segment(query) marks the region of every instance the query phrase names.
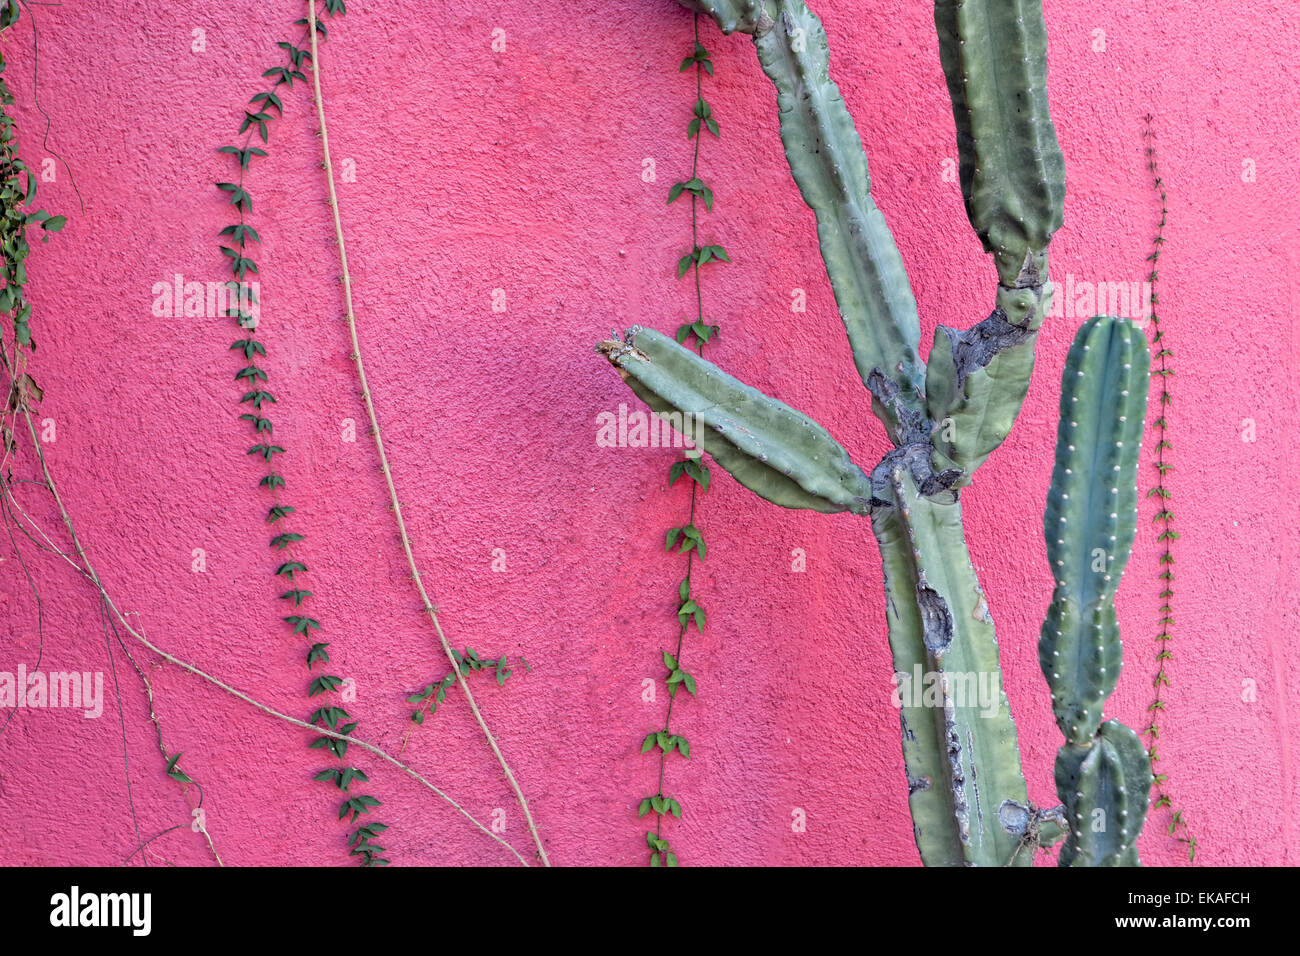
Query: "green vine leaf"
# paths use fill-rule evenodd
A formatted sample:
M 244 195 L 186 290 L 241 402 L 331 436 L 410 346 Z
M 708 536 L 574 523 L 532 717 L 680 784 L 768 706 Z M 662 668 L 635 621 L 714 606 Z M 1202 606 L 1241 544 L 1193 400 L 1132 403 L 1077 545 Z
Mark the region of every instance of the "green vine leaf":
M 305 572 L 309 569 L 299 561 L 289 561 L 281 564 L 274 573 L 277 577 L 281 575 L 285 576 L 292 582 L 295 573 Z
M 300 606 L 306 598 L 313 595 L 313 592 L 295 588 L 280 595 L 280 599 L 293 600 L 295 607 Z
M 182 770 L 177 765 L 182 753 L 179 752 L 167 759 L 166 773 L 170 777 L 184 783 L 193 783 L 194 781 Z
M 231 193 L 230 203 L 246 214 L 252 211 L 251 195 L 236 183 L 220 182 L 215 185 L 220 189 Z

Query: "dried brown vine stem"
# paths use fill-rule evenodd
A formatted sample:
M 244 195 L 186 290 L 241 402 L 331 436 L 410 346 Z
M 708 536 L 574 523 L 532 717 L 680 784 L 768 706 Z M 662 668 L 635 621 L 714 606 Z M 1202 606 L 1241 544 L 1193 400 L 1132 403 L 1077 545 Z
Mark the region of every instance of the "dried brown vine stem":
M 171 760 L 165 746 L 161 723 L 157 715 L 151 681 L 134 657 L 129 651 L 114 627 L 113 631 L 117 637 L 125 655 L 137 673 L 144 686 L 148 702 L 150 719 L 155 729 L 158 746 L 164 761 Z M 193 826 L 202 833 L 219 867 L 224 867 L 224 863 L 216 849 L 211 836 L 206 827 L 205 819 L 201 816 L 195 819 Z M 107 615 L 108 608 L 101 595 L 101 611 L 107 622 L 112 620 Z M 202 787 L 195 782 L 200 791 L 199 808 L 202 808 Z M 157 662 L 150 669 L 162 666 L 162 662 Z
M 507 849 L 522 865 L 528 865 L 523 856 L 511 845 L 488 828 L 444 792 L 413 769 L 378 747 L 355 737 L 299 720 L 265 705 L 195 666 L 162 650 L 133 627 L 113 601 L 88 557 L 58 490 L 45 458 L 29 408 L 25 404 L 19 409 L 25 418 L 46 487 L 52 496 L 80 564 L 65 552 L 56 549 L 57 553 L 95 586 L 105 604 L 120 623 L 124 630 L 155 654 L 249 704 L 258 710 L 295 726 L 347 742 L 372 753 L 401 770 L 437 795 L 494 841 Z M 3 362 L 12 375 L 12 370 L 6 357 Z
M 330 154 L 318 63 L 317 21 L 314 0 L 308 0 L 308 20 L 311 45 L 311 66 L 313 89 L 322 146 L 323 163 L 340 262 L 345 311 L 352 349 L 351 358 L 355 365 L 368 418 L 403 549 L 424 610 L 428 615 L 471 711 L 499 764 L 524 814 L 529 831 L 542 864 L 549 867 L 549 860 L 524 795 L 478 707 L 463 673 L 441 628 L 436 609 L 428 596 L 416 563 L 383 444 L 380 427 L 367 381 L 358 337 L 345 244 Z

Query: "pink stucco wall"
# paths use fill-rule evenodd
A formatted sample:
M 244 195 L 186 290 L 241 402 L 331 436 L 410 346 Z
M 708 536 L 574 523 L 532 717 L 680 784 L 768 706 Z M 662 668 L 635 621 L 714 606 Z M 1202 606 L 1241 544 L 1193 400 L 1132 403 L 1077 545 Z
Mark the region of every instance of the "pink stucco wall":
M 322 55 L 335 161 L 355 160 L 356 181 L 340 184 L 363 346 L 415 545 L 453 643 L 530 660 L 502 690 L 479 678 L 477 696 L 530 798 L 554 863 L 631 864 L 646 860 L 635 803 L 653 790 L 658 761 L 638 753 L 641 736 L 661 723 L 664 700 L 642 702 L 642 680 L 660 677 L 683 559 L 663 554 L 663 530 L 685 516 L 686 489 L 665 487 L 671 452 L 595 447 L 595 416 L 630 397 L 591 344 L 634 321 L 672 331 L 692 306 L 673 266 L 689 240 L 687 209 L 663 201 L 688 166 L 692 81 L 676 71 L 690 47 L 691 16 L 670 0 L 580 0 L 559 4 L 353 0 Z M 1171 206 L 1161 302 L 1177 369 L 1171 418 L 1177 522 L 1177 636 L 1161 764 L 1210 864 L 1296 863 L 1296 543 L 1297 224 L 1300 220 L 1300 26 L 1285 0 L 1185 4 L 1047 1 L 1052 108 L 1069 169 L 1066 221 L 1052 248 L 1055 281 L 1140 281 L 1156 212 L 1144 165 L 1141 115 L 1155 113 Z M 25 157 L 35 166 L 55 149 L 70 162 L 86 206 L 80 213 L 66 172 L 40 187 L 43 206 L 71 217 L 67 229 L 31 258 L 37 377 L 58 438 L 45 449 L 109 590 L 155 642 L 280 709 L 307 716 L 302 644 L 280 622 L 258 465 L 248 457 L 228 321 L 153 317 L 151 288 L 158 280 L 223 278 L 215 234 L 230 218 L 213 186 L 232 166 L 218 153 L 303 3 L 122 0 L 39 8 L 40 102 L 53 121 L 48 147 L 31 100 L 31 20 L 12 31 L 6 50 Z M 864 520 L 779 511 L 718 471 L 698 515 L 711 549 L 697 580 L 710 623 L 685 651 L 701 695 L 674 709 L 693 756 L 670 761 L 666 787 L 686 810 L 667 830 L 685 864 L 914 864 L 875 544 Z M 408 729 L 406 695 L 446 669 L 410 586 L 371 445 L 341 442 L 342 420 L 364 417 L 351 365 L 308 90 L 295 86 L 265 160 L 251 174 L 275 424 L 320 618 L 339 673 L 356 680 L 362 735 L 396 751 Z M 789 176 L 776 131 L 774 94 L 747 41 L 703 28 L 718 74 L 707 85 L 724 137 L 705 143 L 702 167 L 719 200 L 704 227 L 737 261 L 706 272 L 706 310 L 724 328 L 711 359 L 820 420 L 867 466 L 886 449 L 852 365 L 817 251 L 813 223 Z M 64 565 L 22 543 L 42 598 L 45 670 L 103 670 L 109 702 L 97 721 L 64 710 L 21 711 L 0 738 L 0 862 L 119 864 L 136 848 L 122 760 L 124 732 L 141 836 L 188 822 L 191 794 L 165 776 L 137 676 L 117 654 L 125 730 L 118 717 L 95 594 Z M 836 76 L 869 150 L 875 190 L 914 281 L 927 350 L 936 322 L 965 326 L 988 314 L 995 280 L 943 168 L 956 150 L 928 4 L 821 0 Z M 332 787 L 310 779 L 326 763 L 299 732 L 166 665 L 154 673 L 158 712 L 169 746 L 206 790 L 207 827 L 227 864 L 344 864 L 347 860 Z M 1033 799 L 1048 803 L 1057 738 L 1034 648 L 1049 589 L 1041 539 L 1060 368 L 1079 319 L 1062 317 L 1044 327 L 1033 385 L 1016 429 L 964 496 L 972 553 L 989 596 Z M 524 822 L 456 691 L 403 756 L 484 819 L 503 807 L 508 838 L 527 853 Z M 395 863 L 502 863 L 508 856 L 403 775 L 365 756 Z M 1142 727 L 1155 650 L 1157 554 L 1148 503 L 1119 603 L 1128 664 L 1107 713 Z M 38 610 L 8 538 L 0 538 L 0 671 L 34 666 Z M 201 837 L 184 826 L 150 846 L 151 862 L 210 863 Z M 1139 844 L 1148 864 L 1182 860 L 1159 812 Z M 29 489 L 34 519 L 55 534 L 56 515 Z M 792 289 L 808 290 L 807 314 L 790 313 Z M 793 548 L 807 552 L 808 572 L 791 573 Z M 644 158 L 657 161 L 657 182 L 641 180 Z M 15 473 L 31 476 L 25 446 Z

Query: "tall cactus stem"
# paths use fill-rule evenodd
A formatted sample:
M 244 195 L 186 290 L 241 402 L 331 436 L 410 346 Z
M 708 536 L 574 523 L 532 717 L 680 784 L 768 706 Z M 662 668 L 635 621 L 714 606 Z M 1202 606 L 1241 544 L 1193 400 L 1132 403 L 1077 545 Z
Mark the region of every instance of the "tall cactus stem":
M 1086 322 L 1076 335 L 1063 371 L 1055 464 L 1043 520 L 1047 554 L 1056 585 L 1039 638 L 1039 662 L 1052 694 L 1053 713 L 1066 742 L 1057 758 L 1057 792 L 1066 807 L 1072 832 L 1061 852 L 1061 865 L 1138 865 L 1132 844 L 1144 820 L 1152 777 L 1149 758 L 1134 732 L 1114 720 L 1102 724 L 1104 702 L 1114 690 L 1122 664 L 1122 646 L 1113 600 L 1130 553 L 1137 520 L 1136 474 L 1144 428 L 1150 361 L 1145 333 L 1129 320 L 1099 315 Z
M 1028 865 L 1033 855 L 1018 853 L 1032 814 L 1021 769 L 1016 730 L 1000 679 L 999 653 L 991 616 L 965 546 L 959 502 L 942 503 L 919 493 L 906 452 L 895 452 L 872 473 L 880 503 L 871 516 L 882 557 L 890 644 L 893 654 L 909 800 L 917 846 L 926 865 Z

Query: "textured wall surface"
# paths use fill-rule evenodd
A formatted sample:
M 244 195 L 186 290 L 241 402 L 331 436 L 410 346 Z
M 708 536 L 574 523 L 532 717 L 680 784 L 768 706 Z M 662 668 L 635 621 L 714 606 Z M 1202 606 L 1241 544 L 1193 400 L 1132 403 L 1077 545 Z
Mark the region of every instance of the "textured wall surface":
M 660 651 L 675 642 L 674 597 L 685 559 L 663 553 L 664 529 L 685 519 L 688 490 L 665 485 L 672 451 L 596 447 L 596 415 L 633 400 L 592 344 L 634 321 L 671 331 L 695 306 L 673 266 L 689 244 L 689 212 L 665 195 L 688 172 L 691 15 L 669 0 L 573 0 L 568 3 L 353 1 L 321 54 L 333 152 L 357 174 L 339 186 L 368 370 L 417 552 L 453 643 L 529 659 L 504 688 L 476 677 L 477 698 L 528 794 L 554 863 L 644 864 L 636 802 L 654 790 L 658 760 L 638 753 L 642 735 L 662 724 L 666 695 L 643 702 L 642 680 L 663 678 Z M 1210 864 L 1297 863 L 1296 532 L 1297 225 L 1300 221 L 1300 26 L 1286 1 L 1048 3 L 1050 99 L 1069 171 L 1065 225 L 1052 247 L 1055 282 L 1140 282 L 1158 210 L 1143 159 L 1142 114 L 1154 112 L 1171 207 L 1160 303 L 1177 369 L 1170 419 L 1177 521 L 1177 629 L 1160 762 Z M 154 282 L 225 278 L 216 232 L 232 219 L 214 185 L 235 165 L 219 153 L 306 6 L 295 2 L 117 1 L 38 8 L 39 102 L 52 123 L 46 145 L 32 95 L 32 23 L 27 13 L 5 46 L 24 156 L 35 167 L 56 152 L 73 168 L 84 214 L 62 165 L 38 198 L 70 223 L 30 260 L 41 411 L 57 428 L 45 451 L 108 590 L 153 641 L 282 711 L 308 716 L 302 642 L 282 624 L 258 460 L 248 457 L 230 320 L 154 316 Z M 697 517 L 711 547 L 695 584 L 710 620 L 684 653 L 701 693 L 673 710 L 693 754 L 670 759 L 665 787 L 686 809 L 666 830 L 685 864 L 915 864 L 884 627 L 879 556 L 865 520 L 777 510 L 718 470 Z M 296 84 L 250 179 L 276 432 L 319 617 L 339 674 L 355 679 L 361 735 L 396 752 L 410 727 L 404 695 L 447 670 L 407 575 L 371 443 L 342 441 L 344 420 L 365 418 L 349 350 L 309 89 Z M 0 669 L 103 671 L 106 703 L 98 720 L 60 709 L 18 711 L 0 737 L 0 862 L 139 864 L 138 839 L 153 863 L 211 863 L 205 842 L 187 826 L 198 792 L 166 778 L 139 678 L 104 632 L 94 589 L 23 536 L 0 538 Z M 723 327 L 708 357 L 822 422 L 867 466 L 887 447 L 856 374 L 817 251 L 813 221 L 789 176 L 776 130 L 775 96 L 746 40 L 703 24 L 718 74 L 706 83 L 723 135 L 705 142 L 701 169 L 718 196 L 702 234 L 730 250 L 735 264 L 705 268 L 705 312 Z M 820 0 L 837 78 L 870 155 L 875 192 L 913 278 L 927 351 L 936 323 L 969 326 L 991 310 L 995 278 L 943 169 L 956 148 L 928 3 Z M 345 832 L 309 737 L 167 664 L 151 674 L 166 744 L 203 788 L 207 827 L 226 864 L 346 864 Z M 1030 393 L 1017 427 L 964 495 L 970 546 L 989 598 L 1033 800 L 1055 803 L 1051 769 L 1058 741 L 1034 648 L 1049 592 L 1040 521 L 1052 463 L 1058 374 L 1081 315 L 1047 322 Z M 527 854 L 524 821 L 457 690 L 405 745 L 404 758 L 486 821 L 502 808 L 506 837 Z M 363 755 L 395 864 L 505 863 L 510 857 L 401 772 Z M 1144 501 L 1135 552 L 1118 599 L 1127 665 L 1107 713 L 1140 728 L 1151 693 L 1159 588 L 1151 504 Z M 1157 811 L 1139 845 L 1148 864 L 1182 861 Z M 34 521 L 62 544 L 57 516 L 37 488 L 18 492 Z M 26 440 L 11 463 L 16 477 L 35 476 Z M 808 312 L 791 313 L 795 288 L 807 290 Z M 794 548 L 807 553 L 807 572 L 791 572 Z

